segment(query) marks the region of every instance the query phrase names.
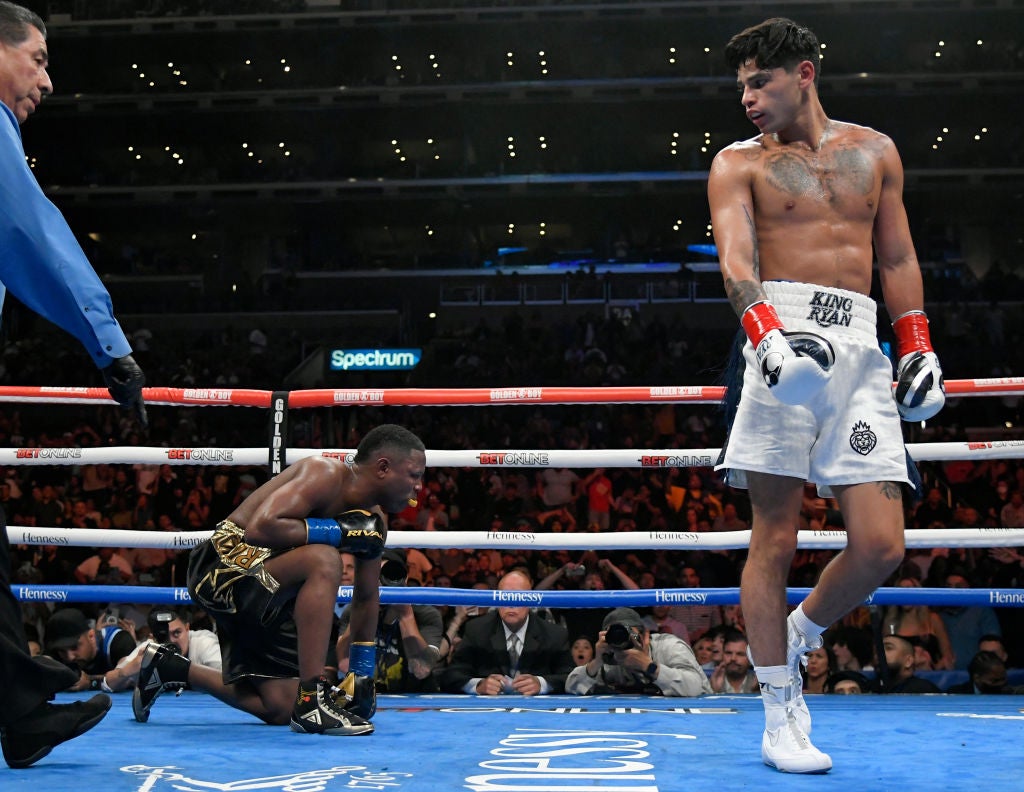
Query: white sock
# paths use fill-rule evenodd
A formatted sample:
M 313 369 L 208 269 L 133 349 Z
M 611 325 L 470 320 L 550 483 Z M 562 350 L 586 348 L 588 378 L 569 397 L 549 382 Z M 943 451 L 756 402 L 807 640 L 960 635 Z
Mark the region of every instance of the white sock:
M 825 631 L 826 627 L 821 626 L 810 620 L 804 611 L 802 602 L 792 613 L 790 617 L 793 621 L 794 626 L 802 633 L 811 638 L 815 638 L 821 635 Z
M 754 670 L 759 683 L 766 684 L 776 688 L 785 688 L 789 683 L 788 667 L 784 665 L 776 666 L 756 666 Z
M 765 713 L 766 728 L 773 730 L 783 727 L 787 723 L 789 709 L 787 705 L 790 682 L 787 665 L 777 666 L 758 666 L 754 668 L 755 674 L 761 686 L 761 697 Z

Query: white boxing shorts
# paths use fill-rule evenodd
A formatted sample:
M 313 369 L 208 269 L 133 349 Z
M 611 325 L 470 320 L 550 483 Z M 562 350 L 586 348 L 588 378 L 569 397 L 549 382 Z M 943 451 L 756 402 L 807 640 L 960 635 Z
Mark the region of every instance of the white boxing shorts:
M 762 285 L 787 330 L 814 332 L 827 338 L 836 351 L 831 377 L 821 393 L 805 406 L 782 405 L 768 390 L 749 339 L 743 347 L 745 366 L 741 395 L 722 460 L 714 469 L 727 471 L 726 480 L 731 486 L 746 488 L 745 470 L 791 477 L 815 483 L 823 495 L 831 485 L 846 485 L 877 481 L 910 482 L 900 419 L 892 392 L 893 367 L 878 345 L 876 326 L 876 304 L 871 298 L 847 290 L 797 282 L 769 281 Z

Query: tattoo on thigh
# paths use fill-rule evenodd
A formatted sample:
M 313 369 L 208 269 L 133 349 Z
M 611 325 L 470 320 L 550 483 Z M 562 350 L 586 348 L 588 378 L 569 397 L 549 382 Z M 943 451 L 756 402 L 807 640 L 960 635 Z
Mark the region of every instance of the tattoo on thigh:
M 902 500 L 902 493 L 901 486 L 895 482 L 879 482 L 879 487 L 882 494 L 887 498 L 891 500 Z

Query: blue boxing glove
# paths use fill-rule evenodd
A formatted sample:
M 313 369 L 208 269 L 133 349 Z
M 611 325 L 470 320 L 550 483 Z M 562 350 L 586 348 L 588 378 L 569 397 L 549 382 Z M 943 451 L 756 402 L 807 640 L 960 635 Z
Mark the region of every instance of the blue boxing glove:
M 340 693 L 344 700 L 338 702 L 342 707 L 366 720 L 371 720 L 376 711 L 376 694 L 374 678 L 357 674 L 353 672 L 349 672 L 338 686 Z
M 340 695 L 344 697 L 343 707 L 368 721 L 372 718 L 376 710 L 376 691 L 374 677 L 376 670 L 376 642 L 364 642 L 356 641 L 351 644 L 349 660 L 349 672 L 339 686 Z
M 898 317 L 892 325 L 897 338 L 897 380 L 894 386 L 894 394 L 899 412 L 903 420 L 913 422 L 926 420 L 934 416 L 944 405 L 945 395 L 943 374 L 937 357 L 932 348 L 927 319 L 923 311 L 910 311 Z
M 835 353 L 829 341 L 816 333 L 785 331 L 773 306 L 767 300 L 749 306 L 740 319 L 754 348 L 762 375 L 771 393 L 782 403 L 794 406 L 806 404 L 818 395 L 831 378 L 831 370 L 835 360 Z
M 353 509 L 345 512 L 333 518 L 307 518 L 305 522 L 307 529 L 307 544 L 329 544 L 358 558 L 367 559 L 379 558 L 384 551 L 385 536 L 383 520 L 379 515 L 362 509 Z

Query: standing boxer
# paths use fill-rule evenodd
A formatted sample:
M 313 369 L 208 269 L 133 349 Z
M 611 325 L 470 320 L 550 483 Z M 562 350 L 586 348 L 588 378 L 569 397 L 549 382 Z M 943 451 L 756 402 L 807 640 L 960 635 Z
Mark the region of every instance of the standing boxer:
M 191 552 L 187 582 L 191 596 L 217 622 L 224 672 L 189 662 L 171 646 L 149 645 L 144 656 L 132 705 L 136 719 L 144 723 L 158 694 L 189 684 L 271 724 L 290 724 L 295 731 L 336 735 L 369 734 L 375 706 L 374 681 L 381 553 L 386 539 L 385 513 L 397 513 L 413 502 L 426 468 L 424 445 L 416 435 L 399 426 L 387 424 L 371 429 L 359 444 L 353 462 L 323 457 L 306 457 L 254 491 L 217 527 L 212 537 Z M 343 572 L 342 551 L 356 557 L 350 624 L 349 673 L 338 692 L 322 675 L 333 624 L 334 608 Z
M 143 427 L 147 419 L 142 396 L 144 374 L 132 357 L 130 346 L 113 313 L 110 297 L 59 211 L 44 195 L 26 161 L 19 127 L 53 89 L 47 70 L 46 28 L 38 15 L 14 3 L 0 2 L 0 235 L 0 306 L 8 289 L 26 305 L 78 338 L 101 371 L 112 397 L 124 408 L 132 408 Z M 101 693 L 87 701 L 53 705 L 48 699 L 76 682 L 78 675 L 61 665 L 30 657 L 19 605 L 10 588 L 10 555 L 5 516 L 0 510 L 0 686 L 5 700 L 0 708 L 0 743 L 5 761 L 12 768 L 27 768 L 48 754 L 56 745 L 85 733 L 102 719 L 111 705 L 109 697 Z
M 863 601 L 901 561 L 904 552 L 901 486 L 910 481 L 899 418 L 916 422 L 933 416 L 944 403 L 942 373 L 930 343 L 921 276 L 902 201 L 903 167 L 891 139 L 871 129 L 828 118 L 818 98 L 819 44 L 813 32 L 789 20 L 774 18 L 736 34 L 725 47 L 728 64 L 736 72 L 743 110 L 760 134 L 719 151 L 710 171 L 708 190 L 713 227 L 727 294 L 747 333 L 741 394 L 719 469 L 726 469 L 730 485 L 748 487 L 753 510 L 752 537 L 741 584 L 741 600 L 766 715 L 762 761 L 784 772 L 827 773 L 833 762 L 809 741 L 810 717 L 801 694 L 799 667 L 804 653 L 821 645 L 822 630 Z M 787 620 L 785 584 L 796 546 L 797 523 L 804 481 L 832 489 L 845 519 L 848 546 L 823 571 L 818 584 Z M 893 393 L 891 365 L 876 342 L 875 303 L 870 298 L 873 250 L 877 258 L 883 296 L 898 340 L 898 385 Z

